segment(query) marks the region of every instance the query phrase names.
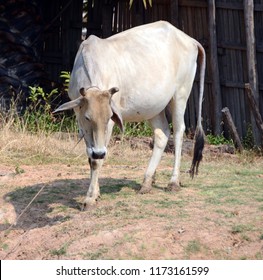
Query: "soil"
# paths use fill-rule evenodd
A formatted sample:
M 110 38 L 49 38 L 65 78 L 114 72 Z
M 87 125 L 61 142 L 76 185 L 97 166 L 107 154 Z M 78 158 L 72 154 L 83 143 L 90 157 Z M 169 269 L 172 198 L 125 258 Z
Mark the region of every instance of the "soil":
M 218 213 L 214 212 L 211 205 L 204 209 L 204 204 L 199 198 L 196 189 L 183 187 L 181 192 L 171 197 L 164 190 L 168 177 L 164 181 L 159 177 L 159 183 L 150 194 L 140 195 L 136 192 L 142 179 L 147 162 L 149 158 L 151 141 L 146 139 L 139 141 L 131 141 L 129 149 L 118 149 L 118 140 L 110 150 L 112 159 L 104 163 L 100 182 L 102 195 L 96 206 L 83 213 L 79 208 L 87 190 L 89 179 L 88 164 L 46 164 L 35 166 L 28 165 L 16 167 L 0 164 L 0 193 L 1 197 L 0 220 L 0 259 L 7 259 L 220 259 L 261 258 L 263 254 L 263 242 L 252 230 L 247 238 L 230 229 L 229 220 L 218 220 Z M 248 217 L 256 215 L 255 210 L 244 205 L 240 207 L 233 207 L 225 206 L 225 211 L 231 214 L 233 223 L 245 213 Z M 165 153 L 165 160 L 159 167 L 159 172 L 172 171 L 173 153 Z M 224 157 L 230 158 L 234 155 L 224 153 L 228 148 L 206 148 L 206 153 L 211 155 L 220 153 Z M 184 145 L 184 158 L 190 162 L 189 149 L 193 147 L 190 141 Z

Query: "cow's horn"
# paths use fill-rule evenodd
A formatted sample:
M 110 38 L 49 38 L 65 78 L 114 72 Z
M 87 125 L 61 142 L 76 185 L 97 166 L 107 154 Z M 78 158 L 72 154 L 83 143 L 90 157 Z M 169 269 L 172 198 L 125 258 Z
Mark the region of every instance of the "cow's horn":
M 112 95 L 119 91 L 119 88 L 117 87 L 111 87 L 113 88 L 109 89 L 110 94 Z

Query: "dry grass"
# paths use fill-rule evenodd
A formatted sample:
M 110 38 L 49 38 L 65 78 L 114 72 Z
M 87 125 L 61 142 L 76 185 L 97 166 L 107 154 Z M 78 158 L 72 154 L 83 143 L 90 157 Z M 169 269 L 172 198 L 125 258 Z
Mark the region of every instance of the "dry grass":
M 3 163 L 15 165 L 29 164 L 40 164 L 56 162 L 64 163 L 68 163 L 81 161 L 86 157 L 84 143 L 82 142 L 77 145 L 78 139 L 77 135 L 73 135 L 69 133 L 60 133 L 50 134 L 42 133 L 34 134 L 24 131 L 16 130 L 7 125 L 0 131 L 0 161 Z

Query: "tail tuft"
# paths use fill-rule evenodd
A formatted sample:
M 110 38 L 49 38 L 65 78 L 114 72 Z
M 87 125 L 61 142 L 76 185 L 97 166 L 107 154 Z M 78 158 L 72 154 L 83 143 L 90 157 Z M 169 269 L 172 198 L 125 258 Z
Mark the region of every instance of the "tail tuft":
M 195 174 L 197 175 L 198 173 L 198 168 L 203 156 L 204 142 L 204 133 L 202 127 L 198 127 L 196 130 L 195 136 L 195 140 L 193 157 L 192 164 L 189 172 L 192 179 L 193 179 Z

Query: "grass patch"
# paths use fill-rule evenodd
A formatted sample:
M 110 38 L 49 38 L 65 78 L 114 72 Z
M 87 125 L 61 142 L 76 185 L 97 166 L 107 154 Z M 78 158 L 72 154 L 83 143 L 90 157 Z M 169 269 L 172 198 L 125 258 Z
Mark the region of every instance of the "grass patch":
M 217 209 L 215 212 L 223 215 L 225 219 L 226 218 L 233 218 L 237 216 L 237 213 L 234 211 L 228 211 L 224 209 Z
M 54 249 L 50 250 L 50 255 L 52 256 L 61 257 L 65 255 L 66 255 L 69 244 L 67 243 L 63 244 L 59 249 Z
M 186 254 L 189 255 L 197 253 L 201 251 L 201 248 L 202 246 L 199 240 L 190 240 L 187 245 L 185 249 Z
M 109 250 L 110 249 L 105 246 L 100 246 L 98 249 L 93 252 L 88 252 L 84 253 L 83 257 L 84 259 L 93 260 L 106 259 L 105 253 L 106 255 Z
M 204 196 L 207 203 L 217 205 L 223 204 L 232 205 L 242 205 L 247 203 L 248 196 L 253 197 L 256 201 L 260 200 L 262 196 L 261 192 L 258 192 L 262 184 L 262 180 L 258 179 L 254 174 L 257 174 L 257 171 L 252 171 L 250 176 L 247 170 L 246 173 L 247 180 L 243 178 L 236 178 L 234 174 L 229 173 L 220 179 L 220 183 L 216 183 L 202 186 L 200 190 L 200 194 Z
M 252 225 L 246 224 L 247 225 L 243 224 L 239 224 L 232 226 L 231 233 L 234 234 L 243 233 L 249 231 L 251 231 L 255 228 Z

